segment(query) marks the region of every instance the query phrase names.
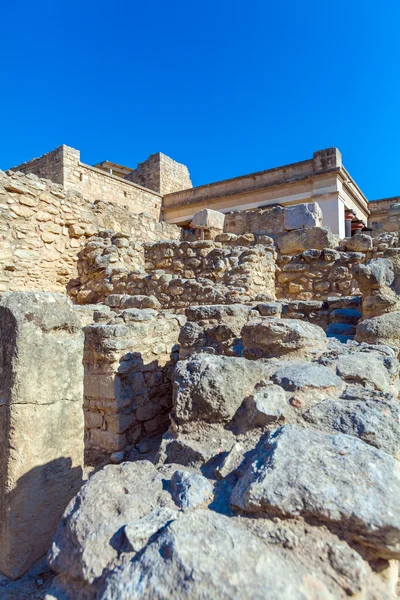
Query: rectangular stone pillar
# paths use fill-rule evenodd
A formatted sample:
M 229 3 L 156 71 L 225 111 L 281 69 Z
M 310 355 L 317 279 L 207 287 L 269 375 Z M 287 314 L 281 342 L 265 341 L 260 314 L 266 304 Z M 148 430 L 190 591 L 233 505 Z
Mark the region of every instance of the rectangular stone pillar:
M 53 536 L 68 502 L 78 490 L 82 481 L 83 453 L 83 334 L 70 301 L 62 294 L 17 292 L 2 295 L 0 302 L 0 571 L 12 578 L 17 578 L 27 571 L 37 559 L 46 554 L 51 544 Z

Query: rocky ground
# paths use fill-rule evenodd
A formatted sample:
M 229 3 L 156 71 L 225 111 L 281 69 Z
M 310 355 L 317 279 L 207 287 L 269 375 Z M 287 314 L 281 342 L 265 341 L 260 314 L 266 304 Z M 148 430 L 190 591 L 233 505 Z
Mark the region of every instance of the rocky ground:
M 171 425 L 154 454 L 154 444 L 129 457 L 134 460 L 107 466 L 95 472 L 67 508 L 49 554 L 49 564 L 57 575 L 45 596 L 46 600 L 106 600 L 184 598 L 241 598 L 329 600 L 351 597 L 368 600 L 388 600 L 396 597 L 397 561 L 400 557 L 400 475 L 398 463 L 400 440 L 398 389 L 399 364 L 394 350 L 388 346 L 328 339 L 318 326 L 292 320 L 267 317 L 251 320 L 243 327 L 243 357 L 195 354 L 177 364 L 174 379 L 174 393 Z

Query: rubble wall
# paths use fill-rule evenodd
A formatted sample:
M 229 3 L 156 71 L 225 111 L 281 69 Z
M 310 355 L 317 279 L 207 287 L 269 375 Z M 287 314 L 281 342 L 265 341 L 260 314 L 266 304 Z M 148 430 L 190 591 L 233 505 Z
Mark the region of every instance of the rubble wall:
M 182 316 L 163 313 L 150 309 L 144 310 L 128 309 L 117 315 L 108 316 L 105 323 L 94 323 L 84 328 L 85 338 L 84 363 L 84 407 L 86 447 L 107 452 L 117 452 L 153 433 L 166 430 L 168 426 L 168 417 L 172 404 L 172 390 L 171 375 L 178 357 L 178 338 L 181 326 L 186 319 Z
M 135 265 L 127 264 L 127 255 L 133 252 L 132 242 L 126 241 L 127 248 L 120 248 L 115 235 L 111 231 L 109 236 L 93 238 L 80 254 L 79 265 L 80 286 L 71 291 L 78 304 L 104 302 L 109 295 L 137 295 L 154 296 L 161 307 L 179 309 L 194 304 L 226 304 L 274 298 L 274 276 L 275 264 L 273 247 L 255 243 L 254 236 L 241 236 L 233 241 L 215 242 L 206 240 L 191 242 L 159 242 L 155 244 L 144 244 L 143 249 L 145 263 L 143 268 L 138 259 Z M 140 247 L 136 251 L 140 256 Z

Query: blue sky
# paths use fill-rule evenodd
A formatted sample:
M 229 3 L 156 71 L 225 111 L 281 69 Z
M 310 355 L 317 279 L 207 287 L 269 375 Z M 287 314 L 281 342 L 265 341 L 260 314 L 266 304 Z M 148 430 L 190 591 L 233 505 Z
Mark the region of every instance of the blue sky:
M 163 152 L 188 165 L 195 185 L 201 184 L 309 158 L 315 150 L 336 145 L 342 151 L 345 165 L 369 199 L 400 195 L 400 46 L 399 42 L 400 8 L 399 0 L 279 0 L 201 0 L 155 0 L 151 2 L 90 0 L 6 2 L 2 6 L 0 97 L 0 168 L 4 169 L 50 150 L 63 143 L 80 149 L 82 161 L 91 164 L 107 159 L 132 167 L 155 151 Z

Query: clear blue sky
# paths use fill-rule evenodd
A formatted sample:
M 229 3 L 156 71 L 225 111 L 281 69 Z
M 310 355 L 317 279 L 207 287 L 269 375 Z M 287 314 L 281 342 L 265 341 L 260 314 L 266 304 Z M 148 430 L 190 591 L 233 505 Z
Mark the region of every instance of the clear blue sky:
M 80 149 L 82 161 L 91 164 L 106 159 L 132 167 L 155 151 L 163 152 L 188 165 L 195 185 L 310 158 L 314 150 L 336 145 L 342 151 L 345 165 L 369 199 L 400 195 L 400 0 L 247 0 L 187 0 L 117 1 L 91 0 L 3 2 L 2 8 L 0 94 L 0 168 L 4 169 L 51 150 L 63 143 Z

